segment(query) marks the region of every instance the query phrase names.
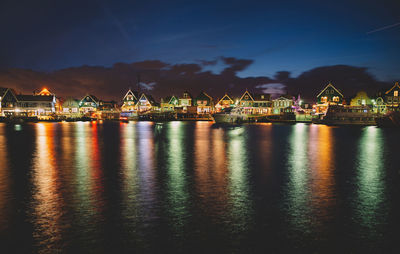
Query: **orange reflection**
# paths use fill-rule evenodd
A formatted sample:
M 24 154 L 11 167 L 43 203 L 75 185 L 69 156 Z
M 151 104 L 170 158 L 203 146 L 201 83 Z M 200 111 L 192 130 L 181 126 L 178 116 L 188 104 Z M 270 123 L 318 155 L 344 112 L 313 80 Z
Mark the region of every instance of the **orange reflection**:
M 54 151 L 54 136 L 55 124 L 51 123 L 40 123 L 36 125 L 36 153 L 34 157 L 33 170 L 33 180 L 34 192 L 33 196 L 34 218 L 35 229 L 34 236 L 35 238 L 39 239 L 40 246 L 47 249 L 53 249 L 58 246 L 60 239 L 61 241 L 62 228 L 61 215 L 62 217 L 64 203 L 61 195 L 60 180 L 57 171 L 56 157 Z
M 89 173 L 91 177 L 91 188 L 90 186 L 91 195 L 95 204 L 95 208 L 98 214 L 103 210 L 104 204 L 103 194 L 104 190 L 103 184 L 102 182 L 103 178 L 103 174 L 101 164 L 101 159 L 99 146 L 98 131 L 98 125 L 93 123 L 89 126 L 91 133 L 90 139 L 87 143 L 87 150 L 90 157 L 90 164 Z
M 322 216 L 326 216 L 329 212 L 329 208 L 333 205 L 332 200 L 334 182 L 333 175 L 334 162 L 332 158 L 334 142 L 332 135 L 332 127 L 321 125 L 316 126 L 314 125 L 310 127 L 310 138 L 311 142 L 309 144 L 310 154 L 315 155 L 311 162 L 312 171 L 311 171 L 313 182 L 312 181 L 313 201 L 315 204 L 314 209 L 317 209 L 319 214 Z
M 227 158 L 226 149 L 227 145 L 224 138 L 224 129 L 215 129 L 212 133 L 212 145 L 213 165 L 213 169 L 210 174 L 213 178 L 216 187 L 215 192 L 215 198 L 222 204 L 227 203 L 228 199 L 228 195 L 227 191 L 228 185 L 228 164 L 226 158 Z
M 9 188 L 10 188 L 9 178 L 8 155 L 6 144 L 6 135 L 5 131 L 6 125 L 0 122 L 0 231 L 5 232 L 8 226 L 9 203 L 8 201 L 10 196 L 10 192 Z

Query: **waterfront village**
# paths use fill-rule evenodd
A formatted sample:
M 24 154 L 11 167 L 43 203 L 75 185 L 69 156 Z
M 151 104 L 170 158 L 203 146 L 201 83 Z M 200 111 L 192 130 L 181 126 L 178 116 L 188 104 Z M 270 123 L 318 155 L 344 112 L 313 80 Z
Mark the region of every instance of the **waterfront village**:
M 0 88 L 0 103 L 1 121 L 19 120 L 24 121 L 68 121 L 91 120 L 120 120 L 124 121 L 137 120 L 213 120 L 213 115 L 223 112 L 230 108 L 241 108 L 241 113 L 246 115 L 249 122 L 256 121 L 318 122 L 329 124 L 341 123 L 352 124 L 375 125 L 377 119 L 391 112 L 399 112 L 400 94 L 400 83 L 396 82 L 393 86 L 382 92 L 378 92 L 374 95 L 368 95 L 364 90 L 351 97 L 346 97 L 341 91 L 331 83 L 325 85 L 315 98 L 315 103 L 302 100 L 299 95 L 281 95 L 271 99 L 271 94 L 256 94 L 247 90 L 239 97 L 234 97 L 227 93 L 216 100 L 204 91 L 194 96 L 187 91 L 180 95 L 172 95 L 162 98 L 159 103 L 150 94 L 129 90 L 121 98 L 120 102 L 102 100 L 92 94 L 87 94 L 80 98 L 60 98 L 46 88 L 29 95 L 21 94 L 10 88 Z

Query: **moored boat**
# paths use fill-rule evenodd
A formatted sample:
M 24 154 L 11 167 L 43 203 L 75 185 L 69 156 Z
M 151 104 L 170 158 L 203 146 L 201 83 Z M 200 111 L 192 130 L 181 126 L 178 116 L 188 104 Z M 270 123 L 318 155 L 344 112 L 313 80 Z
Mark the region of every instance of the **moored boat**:
M 225 108 L 223 111 L 213 114 L 213 116 L 215 123 L 220 124 L 239 124 L 248 121 L 248 117 L 239 106 L 235 108 Z

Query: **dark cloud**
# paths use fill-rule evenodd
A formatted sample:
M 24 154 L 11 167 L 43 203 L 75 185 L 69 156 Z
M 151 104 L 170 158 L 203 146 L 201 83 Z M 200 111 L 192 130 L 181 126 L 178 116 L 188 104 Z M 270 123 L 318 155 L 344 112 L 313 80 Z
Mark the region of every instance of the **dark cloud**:
M 367 68 L 344 65 L 335 65 L 333 66 L 327 66 L 315 68 L 305 72 L 295 78 L 289 78 L 281 83 L 286 85 L 289 93 L 294 94 L 302 94 L 309 99 L 314 99 L 317 94 L 330 82 L 336 87 L 341 90 L 346 97 L 351 97 L 360 90 L 364 90 L 373 95 L 378 92 L 387 88 L 391 85 L 390 83 L 378 81 L 374 76 L 369 73 Z
M 230 67 L 225 68 L 222 72 L 223 75 L 236 75 L 237 72 L 242 71 L 244 70 L 254 62 L 253 60 L 245 59 L 239 59 L 232 57 L 221 57 L 221 59 L 224 63 L 225 64 L 229 66 Z
M 157 98 L 169 95 L 180 95 L 185 89 L 195 95 L 204 90 L 217 99 L 227 92 L 233 96 L 239 96 L 247 89 L 253 92 L 274 91 L 288 92 L 295 95 L 300 93 L 303 98 L 314 100 L 319 91 L 330 81 L 347 96 L 351 96 L 360 89 L 371 93 L 388 88 L 391 84 L 378 81 L 370 74 L 366 68 L 342 65 L 320 67 L 307 71 L 296 77 L 291 77 L 290 72 L 284 71 L 277 72 L 273 78 L 263 76 L 242 78 L 237 76 L 236 73 L 245 69 L 252 64 L 251 60 L 228 57 L 221 57 L 222 62 L 228 66 L 218 74 L 204 70 L 202 64 L 170 64 L 157 60 L 153 60 L 131 63 L 116 63 L 112 67 L 94 66 L 83 66 L 63 69 L 51 72 L 43 72 L 24 69 L 9 69 L 0 71 L 0 86 L 13 88 L 20 92 L 28 94 L 43 87 L 47 87 L 57 95 L 63 97 L 72 96 L 80 99 L 87 93 L 93 94 L 100 98 L 105 99 L 121 100 L 128 88 L 137 89 L 137 82 L 140 77 L 142 91 L 151 92 Z

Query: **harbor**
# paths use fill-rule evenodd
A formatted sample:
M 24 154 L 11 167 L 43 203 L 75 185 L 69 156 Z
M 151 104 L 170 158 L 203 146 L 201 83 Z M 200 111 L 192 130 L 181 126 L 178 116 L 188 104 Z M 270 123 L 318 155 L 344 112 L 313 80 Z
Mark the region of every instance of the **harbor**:
M 180 96 L 173 95 L 161 98 L 159 103 L 150 95 L 129 89 L 120 102 L 99 100 L 95 95 L 87 94 L 81 99 L 65 98 L 57 96 L 46 88 L 31 95 L 23 95 L 10 88 L 0 88 L 0 106 L 1 112 L 0 121 L 14 123 L 48 121 L 52 122 L 71 121 L 177 121 L 213 121 L 219 124 L 237 124 L 263 122 L 296 123 L 310 123 L 332 125 L 354 125 L 369 126 L 373 125 L 386 126 L 398 126 L 398 122 L 392 120 L 391 116 L 399 114 L 400 109 L 399 105 L 400 101 L 399 97 L 400 87 L 397 81 L 394 86 L 383 92 L 378 92 L 374 95 L 369 95 L 362 90 L 354 96 L 346 97 L 331 83 L 325 86 L 316 97 L 314 101 L 304 101 L 300 95 L 279 95 L 274 98 L 269 94 L 256 94 L 246 90 L 242 95 L 235 97 L 226 94 L 216 100 L 204 91 L 193 97 L 187 90 Z

